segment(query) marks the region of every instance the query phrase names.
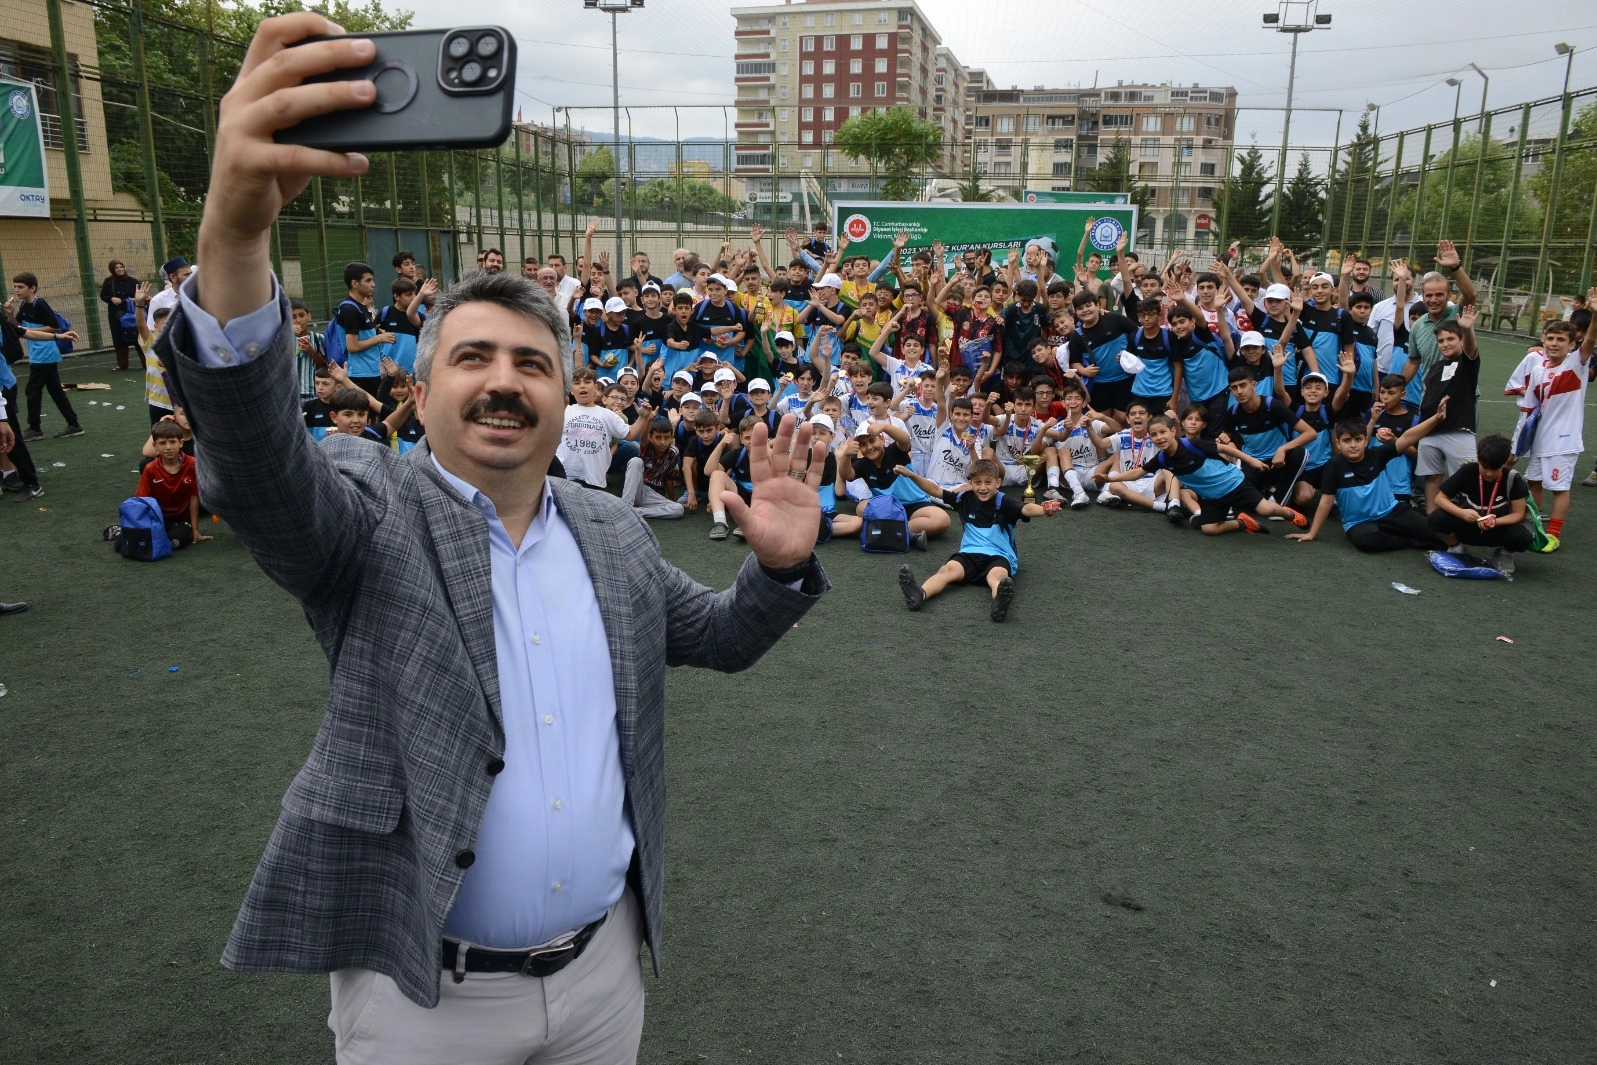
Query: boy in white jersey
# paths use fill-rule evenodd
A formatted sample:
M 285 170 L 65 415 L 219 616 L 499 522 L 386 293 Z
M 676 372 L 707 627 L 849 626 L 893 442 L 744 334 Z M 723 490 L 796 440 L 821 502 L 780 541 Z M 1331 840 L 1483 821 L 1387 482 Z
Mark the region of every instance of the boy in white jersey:
M 904 311 L 900 311 L 885 325 L 872 343 L 869 352 L 870 358 L 884 369 L 896 388 L 904 379 L 913 379 L 926 364 L 924 360 L 924 340 L 913 333 L 898 338 L 898 332 Z M 898 358 L 885 352 L 886 345 L 897 337 L 895 347 Z
M 948 402 L 946 419 L 939 426 L 933 444 L 926 477 L 947 490 L 965 483 L 971 462 L 988 454 L 983 447 L 983 437 L 972 428 L 973 413 L 971 399 L 959 397 Z
M 1110 454 L 1107 464 L 1112 472 L 1122 473 L 1142 467 L 1159 450 L 1146 431 L 1152 414 L 1145 400 L 1134 398 L 1128 406 L 1127 416 L 1128 428 L 1105 438 L 1089 429 L 1094 445 Z M 1174 478 L 1167 470 L 1132 480 L 1104 484 L 1097 500 L 1100 504 L 1113 507 L 1128 505 L 1160 512 L 1167 511 L 1167 501 Z M 1179 502 L 1168 500 L 1169 506 L 1175 507 L 1175 517 L 1179 518 Z
M 1597 331 L 1592 329 L 1574 352 L 1576 329 L 1568 321 L 1548 322 L 1542 331 L 1542 358 L 1531 366 L 1525 380 L 1525 393 L 1520 402 L 1520 415 L 1514 438 L 1514 453 L 1530 459 L 1525 475 L 1538 508 L 1545 506 L 1544 491 L 1552 496 L 1545 529 L 1550 541 L 1543 551 L 1557 550 L 1568 511 L 1575 470 L 1583 447 L 1583 417 L 1593 346 Z M 1526 430 L 1533 418 L 1535 423 L 1533 433 Z
M 1031 473 L 1021 460 L 1023 456 L 1039 452 L 1046 443 L 1044 434 L 1051 424 L 1043 422 L 1034 417 L 1035 393 L 1030 387 L 1022 387 L 1015 392 L 1013 401 L 1005 405 L 1006 411 L 995 434 L 994 448 L 997 457 L 1004 469 L 1003 486 L 1025 486 Z
M 913 381 L 905 382 L 894 397 L 893 412 L 901 418 L 912 439 L 912 470 L 924 476 L 927 470 L 940 419 L 937 398 L 939 387 L 932 369 L 927 365 Z
M 1044 500 L 1065 501 L 1059 487 L 1062 479 L 1071 491 L 1070 507 L 1078 510 L 1091 505 L 1087 487 L 1104 454 L 1094 439 L 1102 440 L 1119 425 L 1112 420 L 1104 420 L 1088 407 L 1086 391 L 1078 381 L 1067 380 L 1062 389 L 1064 414 L 1045 434 L 1049 446 L 1045 450 L 1047 489 L 1044 494 Z

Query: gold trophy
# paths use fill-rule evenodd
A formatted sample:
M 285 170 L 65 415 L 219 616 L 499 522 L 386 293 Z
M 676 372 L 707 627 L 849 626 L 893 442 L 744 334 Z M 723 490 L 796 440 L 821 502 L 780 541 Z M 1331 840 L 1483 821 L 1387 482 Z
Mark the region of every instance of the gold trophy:
M 1027 481 L 1023 496 L 1026 501 L 1031 501 L 1035 499 L 1034 479 L 1036 470 L 1043 460 L 1042 456 L 1034 454 L 1027 454 L 1020 457 L 1020 461 L 1024 464 L 1027 471 Z

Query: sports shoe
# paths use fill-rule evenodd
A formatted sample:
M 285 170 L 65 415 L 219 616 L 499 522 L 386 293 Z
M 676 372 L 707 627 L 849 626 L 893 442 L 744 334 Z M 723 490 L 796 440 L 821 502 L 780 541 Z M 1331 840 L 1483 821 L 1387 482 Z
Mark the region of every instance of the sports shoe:
M 1173 524 L 1178 524 L 1186 517 L 1185 510 L 1180 502 L 1173 500 L 1167 503 L 1165 513 L 1169 521 Z
M 39 430 L 30 428 L 23 430 L 20 439 L 25 442 L 32 442 L 42 440 L 44 434 Z
M 1549 554 L 1558 550 L 1561 545 L 1560 537 L 1548 535 L 1546 544 L 1542 547 L 1538 549 L 1540 553 Z
M 734 526 L 731 531 L 731 535 L 736 538 L 741 540 L 745 539 L 745 535 L 740 526 Z
M 1580 482 L 1583 487 L 1597 487 L 1597 470 L 1595 470 Z
M 1266 531 L 1264 526 L 1260 523 L 1250 514 L 1243 512 L 1237 512 L 1236 519 L 1239 524 L 1246 533 L 1253 534 L 1262 533 Z
M 121 534 L 121 525 L 113 524 L 106 527 L 102 533 L 102 540 L 109 542 L 114 542 L 117 537 Z
M 1013 582 L 1010 577 L 1005 577 L 998 583 L 990 614 L 991 620 L 995 622 L 1004 622 L 1012 600 L 1014 591 Z
M 1189 527 L 1193 529 L 1201 529 L 1203 524 L 1201 512 L 1191 514 L 1188 518 Z
M 1505 549 L 1500 547 L 1491 556 L 1489 563 L 1498 573 L 1504 576 L 1511 576 L 1515 570 L 1515 566 L 1512 554 Z
M 915 579 L 909 565 L 903 564 L 898 571 L 898 582 L 909 610 L 918 611 L 924 604 L 926 596 L 920 585 Z
M 1043 494 L 1044 501 L 1065 502 L 1065 497 L 1057 487 L 1049 487 Z
M 11 493 L 17 493 L 23 491 L 23 486 L 20 478 L 17 474 L 13 472 L 0 477 L 0 491 Z
M 1466 545 L 1462 542 L 1449 546 L 1446 550 L 1448 554 L 1456 556 L 1463 556 L 1466 552 Z
M 926 533 L 923 531 L 912 534 L 909 540 L 910 546 L 923 552 L 928 551 L 928 538 Z
M 1097 502 L 1101 505 L 1113 508 L 1117 508 L 1123 505 L 1124 501 L 1110 490 L 1110 488 L 1107 484 L 1100 492 L 1097 497 Z
M 26 502 L 41 497 L 44 493 L 42 486 L 34 485 L 36 486 L 26 487 L 17 495 L 17 502 Z
M 75 437 L 85 435 L 85 431 L 81 426 L 73 425 L 53 434 L 56 439 Z
M 707 538 L 714 540 L 723 540 L 727 538 L 729 532 L 728 525 L 724 522 L 717 521 L 713 523 Z
M 1073 495 L 1070 501 L 1070 508 L 1074 510 L 1079 510 L 1087 507 L 1091 505 L 1091 501 L 1085 490 L 1078 490 Z
M 1302 513 L 1292 508 L 1283 508 L 1287 512 L 1282 517 L 1296 527 L 1301 529 L 1306 528 L 1310 525 L 1309 519 Z

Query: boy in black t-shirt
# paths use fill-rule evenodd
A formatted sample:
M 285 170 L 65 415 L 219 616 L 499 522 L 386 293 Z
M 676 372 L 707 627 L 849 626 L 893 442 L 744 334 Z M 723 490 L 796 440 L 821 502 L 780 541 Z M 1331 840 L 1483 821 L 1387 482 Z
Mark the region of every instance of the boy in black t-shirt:
M 710 506 L 709 490 L 711 475 L 721 441 L 722 429 L 719 419 L 714 412 L 702 409 L 695 404 L 684 405 L 683 424 L 690 424 L 692 430 L 679 438 L 685 495 L 683 502 L 687 511 L 696 511 L 702 496 Z M 698 410 L 689 423 L 687 416 L 689 405 Z
M 665 326 L 666 364 L 667 372 L 673 374 L 681 370 L 695 370 L 694 363 L 703 341 L 703 332 L 693 318 L 694 301 L 691 294 L 683 292 L 675 295 L 672 300 L 671 321 Z M 695 391 L 701 382 L 695 381 Z M 713 352 L 710 357 L 714 361 Z
M 1513 573 L 1512 553 L 1531 550 L 1535 536 L 1525 524 L 1528 484 L 1522 475 L 1508 467 L 1512 444 L 1507 438 L 1494 434 L 1479 439 L 1476 462 L 1465 464 L 1443 482 L 1437 496 L 1437 507 L 1428 516 L 1429 528 L 1457 554 L 1466 544 L 1496 548 L 1489 563 L 1505 575 Z
M 1473 326 L 1476 319 L 1476 308 L 1470 304 L 1460 310 L 1458 318 L 1436 323 L 1434 337 L 1441 356 L 1425 374 L 1421 413 L 1423 418 L 1432 417 L 1446 398 L 1446 417 L 1419 443 L 1414 473 L 1424 481 L 1427 513 L 1436 509 L 1436 499 L 1443 479 L 1476 458 L 1475 435 L 1480 364 Z
M 28 354 L 29 376 L 25 389 L 28 426 L 20 437 L 25 443 L 41 439 L 42 395 L 47 389 L 54 404 L 67 422 L 66 427 L 53 435 L 59 438 L 79 436 L 85 434 L 60 381 L 60 349 L 54 337 L 61 329 L 54 310 L 38 293 L 38 278 L 30 272 L 21 272 L 13 277 L 14 300 L 7 303 L 7 308 L 15 307 L 15 321 L 26 337 L 22 342 Z M 50 334 L 47 338 L 39 339 L 40 334 Z
M 639 293 L 640 309 L 631 311 L 627 314 L 627 322 L 640 344 L 641 361 L 645 370 L 653 362 L 665 354 L 665 343 L 672 317 L 662 308 L 660 287 L 651 282 L 643 285 Z
M 331 408 L 328 401 L 338 386 L 327 366 L 316 369 L 313 386 L 316 395 L 301 402 L 305 425 L 315 440 L 325 439 L 329 432 L 334 431 Z

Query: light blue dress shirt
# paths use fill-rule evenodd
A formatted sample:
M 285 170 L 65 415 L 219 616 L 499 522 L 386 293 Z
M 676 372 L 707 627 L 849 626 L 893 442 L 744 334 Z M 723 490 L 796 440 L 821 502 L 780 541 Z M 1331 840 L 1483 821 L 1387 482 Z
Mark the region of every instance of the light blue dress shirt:
M 504 770 L 495 777 L 474 848 L 476 856 L 446 922 L 444 936 L 478 946 L 507 950 L 540 945 L 598 919 L 620 897 L 636 842 L 627 815 L 611 661 L 602 617 L 584 559 L 546 484 L 538 515 L 518 546 L 513 544 L 492 503 L 482 492 L 443 468 L 434 455 L 433 462 L 444 480 L 484 516 L 489 540 L 496 659 L 505 734 Z M 223 327 L 194 301 L 196 276 L 179 293 L 202 365 L 238 365 L 266 350 L 283 324 L 276 282 L 271 303 Z

